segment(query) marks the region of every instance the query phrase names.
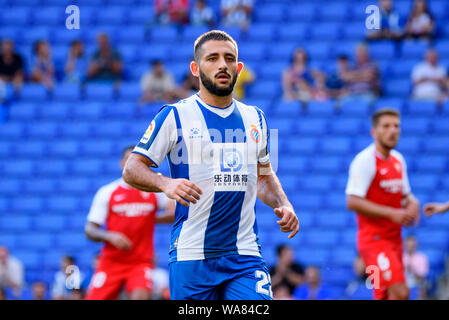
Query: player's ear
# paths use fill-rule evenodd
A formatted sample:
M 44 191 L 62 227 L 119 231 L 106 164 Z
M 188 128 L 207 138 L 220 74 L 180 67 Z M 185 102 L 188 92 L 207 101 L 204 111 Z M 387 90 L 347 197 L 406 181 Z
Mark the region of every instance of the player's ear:
M 371 128 L 370 132 L 373 139 L 375 139 L 376 138 L 375 129 L 376 128 Z
M 190 64 L 190 69 L 192 73 L 195 77 L 199 77 L 199 66 L 197 62 L 196 61 L 192 61 Z
M 240 73 L 242 70 L 244 66 L 243 62 L 238 62 L 238 68 L 237 72 L 238 70 L 238 75 L 240 75 Z

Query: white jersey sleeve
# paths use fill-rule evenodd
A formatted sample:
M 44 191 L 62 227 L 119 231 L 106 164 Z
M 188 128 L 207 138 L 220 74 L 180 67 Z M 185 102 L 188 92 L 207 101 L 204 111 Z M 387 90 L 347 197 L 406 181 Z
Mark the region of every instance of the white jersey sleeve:
M 401 162 L 402 168 L 402 173 L 403 191 L 403 195 L 407 195 L 411 193 L 411 187 L 409 182 L 407 166 L 406 162 L 404 158 L 401 153 L 398 152 L 394 150 L 393 149 L 392 154 Z
M 258 162 L 261 164 L 265 164 L 269 162 L 270 161 L 269 152 L 269 131 L 264 113 L 259 109 L 258 108 L 258 112 L 261 119 L 262 139 L 262 145 L 260 150 L 258 154 Z
M 95 195 L 88 215 L 87 220 L 91 222 L 95 223 L 99 225 L 104 225 L 107 219 L 108 214 L 109 210 L 109 204 L 112 192 L 116 189 L 116 183 L 111 183 L 99 189 Z
M 346 192 L 345 190 L 346 195 L 353 195 L 361 197 L 365 197 L 375 175 L 376 169 L 375 154 L 368 148 L 367 148 L 356 156 L 350 165 L 348 183 L 347 181 Z
M 177 129 L 177 122 L 175 114 L 177 112 L 175 108 L 171 106 L 167 106 L 162 108 L 150 124 L 148 128 L 140 141 L 134 149 L 133 152 L 143 155 L 152 161 L 154 167 L 158 167 L 162 162 L 167 154 L 173 149 L 176 144 L 178 136 Z

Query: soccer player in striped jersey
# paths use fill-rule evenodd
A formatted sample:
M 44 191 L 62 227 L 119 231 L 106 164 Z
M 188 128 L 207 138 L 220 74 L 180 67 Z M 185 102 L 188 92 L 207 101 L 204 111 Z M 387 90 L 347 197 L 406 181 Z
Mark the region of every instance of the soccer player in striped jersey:
M 126 182 L 143 191 L 163 192 L 170 198 L 176 200 L 175 223 L 172 229 L 169 266 L 170 278 L 170 295 L 172 299 L 247 299 L 251 300 L 272 299 L 269 272 L 260 252 L 255 211 L 256 197 L 274 209 L 281 231 L 288 233 L 290 239 L 299 231 L 299 224 L 296 214 L 270 164 L 269 145 L 269 132 L 264 114 L 258 107 L 246 105 L 234 99 L 232 95 L 235 82 L 244 65 L 238 61 L 238 50 L 236 42 L 225 32 L 214 30 L 201 35 L 194 44 L 194 60 L 190 65 L 192 74 L 200 79 L 200 89 L 198 93 L 173 105 L 165 106 L 160 110 L 130 157 L 122 174 Z M 154 173 L 148 168 L 159 166 L 167 154 L 172 178 Z
M 398 143 L 400 132 L 400 115 L 395 109 L 384 108 L 377 111 L 372 117 L 372 128 L 371 133 L 375 141 L 356 156 L 350 166 L 348 183 L 346 188 L 347 202 L 348 209 L 357 212 L 358 229 L 357 240 L 357 247 L 374 283 L 374 298 L 402 300 L 408 299 L 409 291 L 405 281 L 404 268 L 402 260 L 403 250 L 401 231 L 402 226 L 412 226 L 419 218 L 419 202 L 412 194 L 408 179 L 406 162 L 401 154 L 394 149 Z

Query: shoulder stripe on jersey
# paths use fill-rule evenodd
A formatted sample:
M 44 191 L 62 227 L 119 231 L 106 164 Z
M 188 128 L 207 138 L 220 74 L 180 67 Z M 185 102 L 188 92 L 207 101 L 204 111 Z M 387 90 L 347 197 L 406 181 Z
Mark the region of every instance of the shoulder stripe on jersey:
M 150 138 L 146 143 L 139 142 L 137 146 L 146 150 L 150 149 L 149 148 L 152 144 L 166 119 L 170 113 L 174 108 L 173 106 L 164 105 L 157 114 L 154 119 L 155 123 L 155 128 L 154 128 Z

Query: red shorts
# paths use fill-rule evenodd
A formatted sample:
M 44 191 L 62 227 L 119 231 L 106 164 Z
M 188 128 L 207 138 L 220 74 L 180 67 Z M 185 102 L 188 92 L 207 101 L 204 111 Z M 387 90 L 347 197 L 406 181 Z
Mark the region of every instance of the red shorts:
M 359 252 L 366 265 L 368 275 L 374 289 L 374 299 L 379 300 L 383 300 L 388 298 L 387 288 L 397 283 L 406 283 L 403 262 L 403 253 L 402 242 L 380 240 L 372 244 L 364 244 L 359 246 Z
M 123 287 L 124 287 L 128 295 L 139 288 L 151 292 L 152 288 L 152 280 L 151 275 L 152 267 L 152 263 L 138 263 L 134 264 L 126 263 L 122 263 L 100 259 L 97 269 L 92 277 L 85 300 L 113 300 L 117 299 Z

